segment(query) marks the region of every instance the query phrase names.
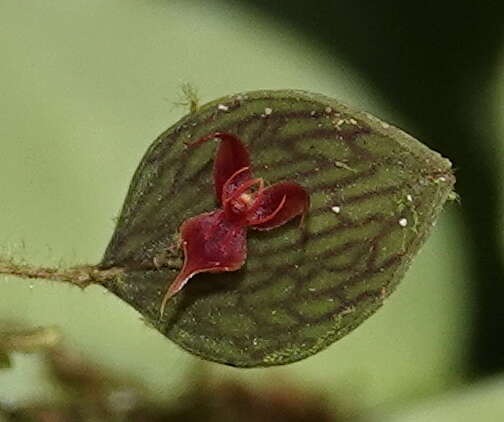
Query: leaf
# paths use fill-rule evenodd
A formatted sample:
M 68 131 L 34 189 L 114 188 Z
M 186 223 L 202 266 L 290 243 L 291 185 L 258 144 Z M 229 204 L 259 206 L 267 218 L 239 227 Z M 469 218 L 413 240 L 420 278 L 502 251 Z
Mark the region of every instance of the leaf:
M 370 422 L 429 422 L 433 421 L 454 422 L 491 421 L 500 421 L 504 412 L 504 379 L 502 375 L 489 377 L 482 381 L 477 382 L 454 389 L 447 393 L 428 398 L 412 406 L 405 406 L 392 412 L 378 410 L 360 420 Z
M 365 113 L 354 111 L 327 97 L 300 91 L 257 91 L 221 98 L 188 115 L 161 135 L 150 147 L 135 174 L 114 234 L 101 264 L 102 269 L 117 266 L 125 269 L 124 277 L 105 286 L 138 310 L 156 329 L 187 350 L 205 359 L 240 367 L 271 366 L 297 361 L 318 352 L 351 331 L 376 311 L 395 288 L 430 231 L 455 182 L 450 162 L 401 131 Z M 197 275 L 183 290 L 168 302 L 163 319 L 159 317 L 160 300 L 180 269 L 182 254 L 176 247 L 177 231 L 183 220 L 217 208 L 212 181 L 212 167 L 216 144 L 209 142 L 196 148 L 187 148 L 186 144 L 215 131 L 228 132 L 238 136 L 250 149 L 254 174 L 270 183 L 289 180 L 300 184 L 310 192 L 311 207 L 302 230 L 295 221 L 268 232 L 249 232 L 247 261 L 242 270 L 228 273 Z

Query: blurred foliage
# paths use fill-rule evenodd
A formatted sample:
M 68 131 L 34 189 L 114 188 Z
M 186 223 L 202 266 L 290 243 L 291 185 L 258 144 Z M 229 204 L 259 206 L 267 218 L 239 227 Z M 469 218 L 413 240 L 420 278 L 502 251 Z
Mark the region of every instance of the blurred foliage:
M 2 322 L 0 325 L 0 353 L 7 355 L 14 352 L 29 353 L 51 348 L 58 344 L 61 338 L 61 336 L 58 330 L 52 327 L 42 328 L 28 329 L 18 326 L 15 324 Z
M 504 390 L 504 380 L 498 379 L 463 389 L 417 405 L 409 409 L 396 410 L 388 415 L 379 409 L 367 415 L 360 414 L 359 409 L 333 403 L 329 407 L 326 395 L 289 383 L 282 379 L 271 378 L 268 386 L 257 387 L 248 386 L 236 381 L 215 382 L 208 369 L 208 363 L 198 361 L 192 368 L 192 377 L 194 381 L 191 388 L 177 395 L 177 401 L 155 403 L 151 401 L 141 385 L 83 358 L 80 354 L 69 350 L 60 342 L 38 349 L 29 348 L 30 352 L 42 352 L 47 374 L 66 400 L 58 403 L 51 400 L 14 405 L 0 399 L 0 422 L 75 422 L 126 421 L 141 422 L 145 421 L 198 422 L 335 422 L 342 421 L 379 422 L 413 422 L 444 421 L 471 422 L 475 420 L 488 421 L 497 421 L 504 411 L 502 397 Z M 16 338 L 37 336 L 42 338 L 50 329 L 42 329 L 17 331 Z
M 502 420 L 504 413 L 504 377 L 500 376 L 491 378 L 456 391 L 452 391 L 422 402 L 404 409 L 398 409 L 385 416 L 380 410 L 374 416 L 362 418 L 360 422 L 431 422 L 435 421 L 448 422 L 472 422 L 476 421 L 495 422 Z
M 66 422 L 105 421 L 141 421 L 232 422 L 236 421 L 251 422 L 323 422 L 337 422 L 341 418 L 327 407 L 327 399 L 311 392 L 300 390 L 291 385 L 283 385 L 280 380 L 261 390 L 250 388 L 235 382 L 214 384 L 210 378 L 205 363 L 195 364 L 193 377 L 195 381 L 191 389 L 181 394 L 172 405 L 156 404 L 149 401 L 142 387 L 117 375 L 112 374 L 106 369 L 83 359 L 80 355 L 70 351 L 60 345 L 46 348 L 44 352 L 44 360 L 48 375 L 63 394 L 65 401 L 60 404 L 52 401 L 26 404 L 22 406 L 15 406 L 0 402 L 0 421 Z M 346 417 L 351 417 L 347 409 Z

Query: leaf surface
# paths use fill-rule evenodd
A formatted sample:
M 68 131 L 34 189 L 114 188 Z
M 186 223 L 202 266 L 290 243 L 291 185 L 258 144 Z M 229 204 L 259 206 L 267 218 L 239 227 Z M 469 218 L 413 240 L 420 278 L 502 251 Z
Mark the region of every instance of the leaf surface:
M 117 266 L 125 269 L 124 277 L 105 286 L 138 310 L 156 329 L 187 350 L 205 359 L 241 367 L 270 366 L 297 361 L 318 352 L 349 332 L 375 312 L 394 289 L 428 235 L 445 201 L 452 192 L 455 181 L 450 162 L 403 132 L 365 113 L 354 111 L 327 97 L 300 91 L 256 91 L 221 98 L 186 116 L 156 139 L 147 152 L 135 174 L 114 234 L 100 266 L 104 268 Z M 225 273 L 196 275 L 184 289 L 169 301 L 163 318 L 158 317 L 161 299 L 182 265 L 182 251 L 176 248 L 177 232 L 184 220 L 217 208 L 213 184 L 212 169 L 217 143 L 208 142 L 193 149 L 185 145 L 215 131 L 232 133 L 240 138 L 250 150 L 253 174 L 271 184 L 288 180 L 299 184 L 309 191 L 311 206 L 302 229 L 296 220 L 267 232 L 249 231 L 247 263 L 240 271 Z

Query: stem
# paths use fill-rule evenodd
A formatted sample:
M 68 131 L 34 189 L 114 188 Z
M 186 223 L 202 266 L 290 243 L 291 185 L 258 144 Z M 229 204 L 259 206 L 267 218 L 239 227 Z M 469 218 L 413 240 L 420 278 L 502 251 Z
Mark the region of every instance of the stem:
M 13 262 L 0 260 L 0 274 L 8 275 L 31 279 L 44 279 L 69 283 L 77 286 L 81 288 L 85 288 L 91 284 L 101 284 L 107 281 L 112 281 L 122 274 L 124 270 L 120 268 L 114 267 L 107 269 L 100 269 L 94 266 L 87 265 L 85 266 L 78 266 L 65 269 L 32 266 L 25 264 L 20 264 Z

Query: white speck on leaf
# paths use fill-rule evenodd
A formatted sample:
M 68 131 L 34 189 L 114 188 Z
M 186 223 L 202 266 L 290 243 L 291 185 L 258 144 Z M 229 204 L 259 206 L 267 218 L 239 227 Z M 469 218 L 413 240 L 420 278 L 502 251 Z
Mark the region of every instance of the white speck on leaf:
M 266 107 L 264 111 L 264 113 L 266 116 L 271 115 L 273 111 L 272 108 Z
M 351 171 L 356 171 L 353 169 L 345 163 L 340 161 L 335 161 L 334 163 L 336 167 L 345 169 Z
M 337 130 L 341 130 L 341 126 L 342 126 L 344 122 L 345 124 L 345 120 L 341 119 L 337 119 L 339 120 L 333 120 L 332 122 L 335 127 Z
M 408 220 L 405 218 L 401 218 L 399 221 L 399 225 L 402 227 L 406 227 L 408 224 Z
M 407 201 L 412 202 L 413 202 L 413 198 L 411 194 L 407 194 L 406 197 Z
M 385 287 L 382 287 L 380 290 L 380 297 L 383 299 L 387 297 L 387 291 Z
M 223 104 L 219 104 L 217 108 L 218 108 L 218 110 L 224 111 L 228 111 L 229 109 L 229 107 Z
M 326 107 L 325 110 L 326 113 L 329 114 L 332 112 L 332 108 L 330 107 Z
M 341 207 L 339 206 L 332 206 L 331 209 L 334 213 L 339 214 L 341 211 Z
M 340 315 L 343 316 L 351 313 L 355 311 L 355 307 L 353 306 L 347 306 L 341 311 Z

